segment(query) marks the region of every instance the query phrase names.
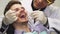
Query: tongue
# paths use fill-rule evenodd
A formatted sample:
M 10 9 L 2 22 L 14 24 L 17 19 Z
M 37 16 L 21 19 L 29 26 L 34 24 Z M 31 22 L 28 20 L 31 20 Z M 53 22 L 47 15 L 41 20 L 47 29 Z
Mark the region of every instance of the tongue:
M 23 15 L 19 18 L 25 18 L 25 16 Z

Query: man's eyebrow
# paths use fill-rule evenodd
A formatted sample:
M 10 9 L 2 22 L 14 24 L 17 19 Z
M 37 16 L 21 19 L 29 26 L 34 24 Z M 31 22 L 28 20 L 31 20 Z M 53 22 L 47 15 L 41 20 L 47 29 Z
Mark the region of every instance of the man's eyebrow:
M 22 7 L 20 8 L 24 9 L 26 8 Z

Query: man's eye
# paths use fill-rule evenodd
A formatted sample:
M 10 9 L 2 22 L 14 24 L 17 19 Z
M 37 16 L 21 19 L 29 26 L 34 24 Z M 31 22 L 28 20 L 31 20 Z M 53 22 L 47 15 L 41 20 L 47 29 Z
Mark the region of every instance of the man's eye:
M 25 10 L 25 8 L 23 7 L 20 8 Z
M 16 8 L 15 11 L 18 11 L 20 9 Z

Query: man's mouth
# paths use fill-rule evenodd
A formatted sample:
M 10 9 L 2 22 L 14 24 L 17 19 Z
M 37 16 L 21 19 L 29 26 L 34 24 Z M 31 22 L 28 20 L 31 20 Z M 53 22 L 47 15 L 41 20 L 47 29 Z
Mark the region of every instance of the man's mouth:
M 22 13 L 18 16 L 21 18 L 24 18 L 28 15 L 26 13 Z
M 21 15 L 20 18 L 25 18 L 27 16 L 25 15 Z

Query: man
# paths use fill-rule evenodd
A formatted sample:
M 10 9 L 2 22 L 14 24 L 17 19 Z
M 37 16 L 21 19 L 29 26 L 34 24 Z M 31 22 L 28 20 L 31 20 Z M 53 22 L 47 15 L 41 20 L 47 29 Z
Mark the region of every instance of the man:
M 50 5 L 55 2 L 51 0 L 49 1 L 49 0 L 38 0 L 38 1 L 37 0 L 32 0 L 33 2 L 32 2 L 32 5 L 34 9 L 33 10 L 38 10 L 39 9 L 40 11 L 35 11 L 32 14 L 34 14 L 35 16 L 32 17 L 35 18 L 37 20 L 41 21 L 41 22 L 45 22 L 45 23 L 42 24 L 46 24 L 46 22 L 45 22 L 45 18 L 44 19 L 42 18 L 44 16 L 40 15 L 41 14 L 44 12 L 44 13 L 47 17 L 50 17 L 50 18 L 60 19 L 58 16 L 59 16 L 59 11 L 58 12 L 56 11 L 57 10 L 57 8 L 55 9 L 55 8 L 54 9 L 50 9 L 53 8 L 53 6 L 50 7 L 49 5 Z M 40 4 L 43 4 L 42 6 Z M 36 5 L 34 3 L 36 3 Z M 26 5 L 24 7 L 26 7 Z M 55 14 L 57 14 L 56 16 Z M 35 16 L 37 16 L 36 18 Z M 27 3 L 28 6 L 28 3 Z M 42 16 L 42 17 L 39 16 Z M 40 2 L 40 1 L 42 1 Z M 31 0 L 30 0 L 31 1 Z M 38 2 L 39 1 L 39 2 Z M 31 2 L 30 2 L 31 3 Z M 41 2 L 42 2 L 42 3 Z M 31 6 L 30 6 L 31 7 Z M 35 6 L 36 6 L 36 7 Z M 26 8 L 27 9 L 27 8 Z M 29 10 L 28 10 L 29 11 Z M 57 12 L 57 13 L 56 12 Z M 35 13 L 35 14 L 34 13 Z M 41 19 L 42 19 L 42 20 Z M 57 26 L 57 25 L 56 25 Z M 56 29 L 57 29 L 57 28 Z M 58 30 L 59 30 L 59 29 Z
M 53 19 L 53 18 L 60 21 L 60 11 L 58 7 L 54 7 L 50 4 L 53 4 L 55 0 L 33 0 L 32 2 L 32 6 L 31 4 L 33 11 L 38 10 L 43 11 L 45 15 L 49 18 L 52 18 Z M 59 24 L 60 24 L 60 23 L 56 22 L 57 24 L 56 23 L 55 25 L 52 21 L 53 26 L 52 24 L 52 27 L 49 20 L 51 19 L 48 19 L 50 27 L 49 25 L 49 27 L 54 29 L 55 31 L 56 29 L 59 30 L 59 34 L 60 33 L 60 29 L 58 25 L 56 25 Z M 39 12 L 35 13 L 38 14 L 38 13 Z M 37 16 L 36 14 L 35 16 Z M 55 20 L 53 20 L 53 21 L 54 21 Z M 46 24 L 47 24 L 47 23 L 46 22 Z
M 42 24 L 39 24 L 39 22 L 37 22 L 37 24 L 35 24 L 35 26 L 34 26 L 34 23 L 33 26 L 28 23 L 31 23 L 31 22 L 30 22 L 31 20 L 29 21 L 28 17 L 29 18 L 29 16 L 28 13 L 27 13 L 28 11 L 25 10 L 25 9 L 19 1 L 10 1 L 7 5 L 4 12 L 4 16 L 2 21 L 2 26 L 1 25 L 0 34 L 4 34 L 7 33 L 7 34 L 38 34 L 39 33 L 39 34 L 43 34 L 44 33 L 44 34 L 50 34 L 50 32 L 47 30 L 47 28 L 44 27 Z M 43 14 L 43 12 L 41 12 L 41 14 L 39 14 L 45 17 Z M 41 21 L 42 22 L 42 21 Z M 32 23 L 33 23 L 33 22 Z M 29 24 L 29 25 L 28 24 Z M 25 28 L 26 27 L 26 28 Z
M 41 21 L 40 19 L 41 19 L 39 16 L 42 16 L 40 15 L 41 14 L 40 12 L 44 12 L 45 15 L 46 15 L 46 17 L 51 18 L 51 19 L 55 19 L 60 21 L 60 10 L 59 10 L 60 8 L 52 6 L 52 4 L 54 3 L 55 0 L 26 0 L 26 3 L 25 0 L 24 1 L 22 1 L 23 4 L 27 3 L 28 6 L 30 6 L 28 7 L 29 9 L 27 9 L 26 5 L 24 6 L 28 11 L 30 10 L 30 11 L 34 11 L 33 14 L 35 13 L 35 15 L 33 17 L 36 17 L 37 15 L 38 19 L 36 18 L 38 20 Z M 60 28 L 59 28 L 59 25 L 56 24 L 60 24 L 60 23 L 56 22 L 53 20 L 55 23 L 52 22 L 50 22 L 50 19 L 48 19 L 49 22 L 48 22 L 49 23 L 49 28 L 52 28 L 53 27 L 53 29 L 55 28 L 56 29 L 59 30 L 60 33 Z M 39 11 L 36 11 L 36 10 L 39 10 Z M 44 24 L 47 24 L 47 23 L 44 23 Z M 51 26 L 51 24 L 54 24 Z M 31 8 L 32 10 L 30 10 Z M 31 2 L 33 2 L 31 3 Z M 30 5 L 30 4 L 32 4 Z M 31 7 L 31 6 L 33 6 Z M 39 12 L 39 11 L 41 11 Z M 50 23 L 52 23 L 50 24 Z M 57 23 L 55 24 L 55 23 Z M 30 3 L 30 4 L 29 4 Z M 30 8 L 29 8 L 30 7 Z M 42 20 L 43 21 L 43 20 Z

